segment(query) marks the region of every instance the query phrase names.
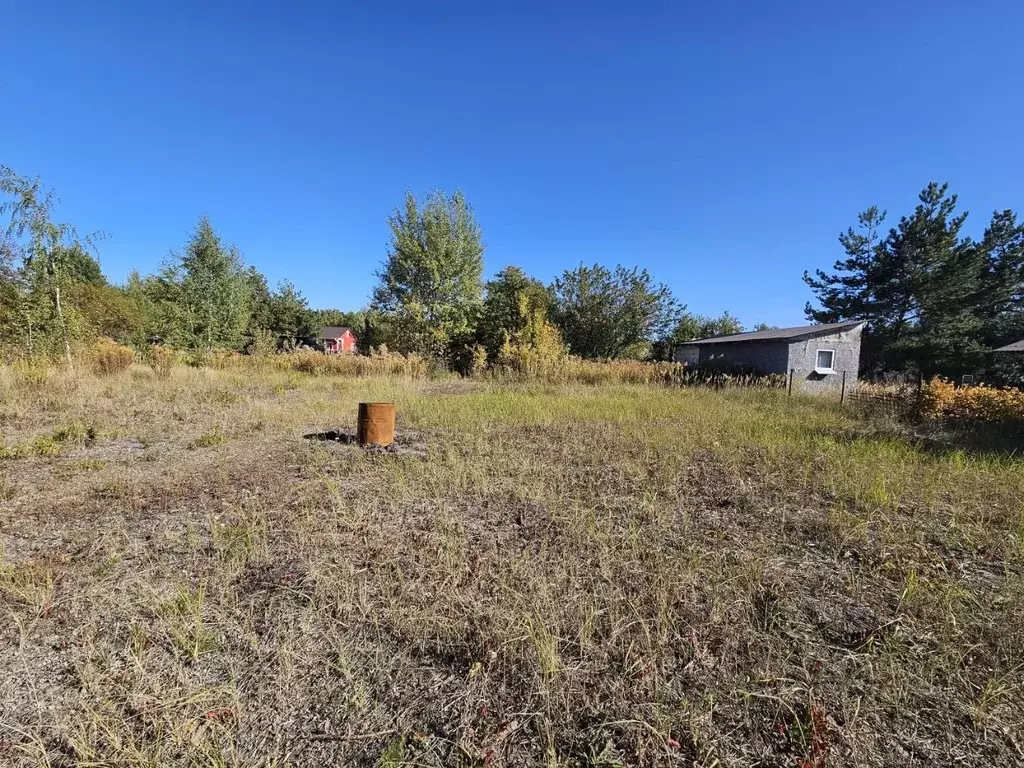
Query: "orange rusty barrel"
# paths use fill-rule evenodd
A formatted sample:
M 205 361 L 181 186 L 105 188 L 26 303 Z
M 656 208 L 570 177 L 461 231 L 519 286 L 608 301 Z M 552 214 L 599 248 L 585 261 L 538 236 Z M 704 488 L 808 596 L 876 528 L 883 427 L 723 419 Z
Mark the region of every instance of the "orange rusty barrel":
M 359 403 L 358 409 L 357 432 L 357 440 L 360 445 L 374 444 L 382 446 L 389 446 L 394 440 L 396 407 L 394 403 Z

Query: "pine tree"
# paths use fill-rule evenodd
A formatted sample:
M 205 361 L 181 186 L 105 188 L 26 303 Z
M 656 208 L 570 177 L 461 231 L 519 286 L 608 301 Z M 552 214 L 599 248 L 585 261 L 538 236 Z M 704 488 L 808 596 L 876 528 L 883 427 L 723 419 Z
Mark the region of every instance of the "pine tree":
M 813 277 L 805 272 L 804 279 L 816 296 L 819 306 L 807 305 L 807 316 L 818 323 L 860 319 L 872 321 L 866 341 L 866 367 L 882 370 L 916 369 L 927 375 L 976 370 L 983 362 L 984 348 L 981 341 L 981 308 L 984 300 L 986 260 L 984 248 L 959 234 L 968 215 L 956 213 L 957 197 L 948 193 L 947 185 L 931 183 L 919 194 L 919 203 L 911 216 L 902 217 L 883 239 L 879 234 L 886 214 L 872 207 L 859 216 L 857 229 L 851 228 L 839 237 L 848 258 L 837 261 L 831 274 L 818 270 Z

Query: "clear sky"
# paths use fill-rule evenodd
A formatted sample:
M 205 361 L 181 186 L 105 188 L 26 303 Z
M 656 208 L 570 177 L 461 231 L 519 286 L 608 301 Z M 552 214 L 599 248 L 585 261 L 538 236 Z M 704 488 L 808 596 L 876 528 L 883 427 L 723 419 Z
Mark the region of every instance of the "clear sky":
M 835 236 L 871 203 L 903 214 L 928 180 L 948 181 L 972 216 L 967 229 L 978 234 L 994 208 L 1024 208 L 1024 5 L 1020 0 L 900 0 L 856 2 L 453 2 L 62 2 L 0 0 L 0 163 L 43 179 L 61 195 L 60 215 L 85 231 L 105 230 L 99 258 L 109 277 L 120 282 L 132 267 L 151 272 L 203 214 L 273 282 L 290 277 L 316 307 L 358 308 L 366 302 L 389 239 L 385 219 L 406 191 L 463 188 L 484 230 L 488 275 L 512 262 L 545 281 L 581 262 L 644 266 L 696 312 L 731 310 L 747 323 L 799 324 L 809 295 L 800 279 L 803 269 L 828 265 L 841 254 Z

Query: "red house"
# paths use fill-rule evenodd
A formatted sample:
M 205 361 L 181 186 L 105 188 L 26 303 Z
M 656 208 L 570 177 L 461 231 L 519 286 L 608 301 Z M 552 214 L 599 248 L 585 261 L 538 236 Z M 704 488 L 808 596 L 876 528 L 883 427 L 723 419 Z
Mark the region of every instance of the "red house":
M 328 354 L 355 353 L 357 351 L 356 338 L 349 327 L 324 327 L 318 336 L 319 342 L 323 345 L 324 351 Z

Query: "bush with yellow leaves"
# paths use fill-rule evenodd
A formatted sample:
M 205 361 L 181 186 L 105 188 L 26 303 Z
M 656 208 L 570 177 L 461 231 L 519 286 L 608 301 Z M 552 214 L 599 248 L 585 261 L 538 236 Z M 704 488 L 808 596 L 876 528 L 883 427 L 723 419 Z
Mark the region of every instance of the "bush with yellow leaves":
M 134 349 L 120 344 L 108 338 L 100 338 L 92 348 L 92 366 L 95 373 L 101 376 L 118 374 L 128 370 L 134 360 L 135 354 Z
M 921 399 L 921 416 L 931 419 L 964 420 L 996 422 L 1024 421 L 1024 390 L 1009 388 L 999 388 L 983 385 L 956 387 L 952 382 L 940 377 L 935 377 L 922 388 Z

